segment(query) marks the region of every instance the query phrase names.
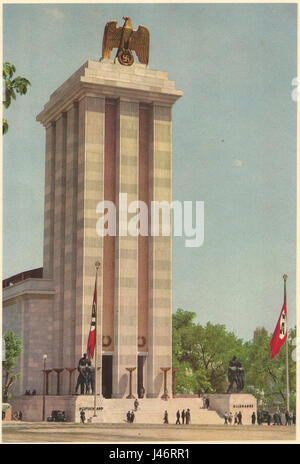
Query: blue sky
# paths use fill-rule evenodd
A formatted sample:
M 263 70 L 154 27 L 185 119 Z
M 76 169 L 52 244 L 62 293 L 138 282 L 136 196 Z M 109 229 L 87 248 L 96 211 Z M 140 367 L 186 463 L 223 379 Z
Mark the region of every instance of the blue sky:
M 4 114 L 11 125 L 3 140 L 3 278 L 42 265 L 44 164 L 44 129 L 35 119 L 52 92 L 88 59 L 99 60 L 104 26 L 109 20 L 116 19 L 122 24 L 122 15 L 131 16 L 134 28 L 143 23 L 150 31 L 150 68 L 167 71 L 184 95 L 173 107 L 173 200 L 205 201 L 205 240 L 201 248 L 184 248 L 185 238 L 173 238 L 173 312 L 179 307 L 196 313 L 198 322 L 221 323 L 244 339 L 250 339 L 256 326 L 264 326 L 271 332 L 275 327 L 283 301 L 283 274 L 287 272 L 289 326 L 296 324 L 296 103 L 291 99 L 292 80 L 297 74 L 297 12 L 295 4 L 56 4 L 27 5 L 17 4 L 3 6 L 4 61 L 15 63 L 18 75 L 26 76 L 33 84 L 27 95 L 18 98 Z

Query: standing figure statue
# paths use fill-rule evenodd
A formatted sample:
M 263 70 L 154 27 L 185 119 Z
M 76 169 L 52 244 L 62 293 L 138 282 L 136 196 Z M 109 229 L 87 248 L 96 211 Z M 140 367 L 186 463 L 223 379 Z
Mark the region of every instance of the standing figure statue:
M 233 386 L 235 382 L 237 385 L 237 360 L 236 356 L 233 356 L 233 357 L 229 362 L 227 374 L 228 376 L 229 385 L 226 393 L 230 393 L 233 392 Z
M 95 391 L 95 368 L 91 363 L 91 361 L 88 361 L 88 363 L 86 367 L 85 366 L 86 374 L 86 393 L 88 394 L 91 392 L 93 395 Z
M 86 390 L 86 367 L 88 363 L 88 359 L 86 354 L 85 352 L 82 358 L 80 358 L 77 369 L 79 373 L 77 380 L 77 383 L 75 388 L 75 392 L 77 395 L 77 392 L 80 385 L 80 394 L 84 394 Z
M 237 362 L 237 391 L 238 393 L 244 389 L 245 383 L 245 371 L 241 363 L 242 362 Z
M 245 385 L 245 371 L 241 363 L 237 360 L 236 356 L 232 356 L 234 357 L 229 361 L 228 370 L 228 377 L 229 385 L 226 393 L 233 393 L 234 391 L 234 383 L 235 385 L 235 389 L 237 393 L 238 393 L 243 390 L 243 389 Z

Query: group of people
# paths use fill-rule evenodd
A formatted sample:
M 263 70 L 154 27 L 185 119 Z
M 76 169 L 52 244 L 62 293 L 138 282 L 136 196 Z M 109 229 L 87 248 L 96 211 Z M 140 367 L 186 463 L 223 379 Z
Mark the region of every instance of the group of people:
M 86 352 L 79 361 L 77 369 L 79 373 L 75 390 L 76 395 L 80 386 L 80 394 L 90 394 L 90 393 L 94 394 L 95 386 L 95 368 L 88 359 L 86 354 Z
M 190 423 L 191 417 L 190 409 L 189 408 L 186 410 L 182 410 L 181 414 L 179 409 L 177 412 L 176 415 L 176 424 L 186 424 L 188 425 Z M 182 421 L 181 423 L 180 421 L 180 417 Z
M 34 390 L 31 392 L 30 390 L 26 390 L 25 392 L 25 396 L 32 395 L 36 395 L 36 390 Z
M 203 402 L 203 408 L 209 409 L 209 405 L 210 403 L 209 398 L 204 395 L 203 396 L 202 398 Z
M 272 416 L 267 410 L 263 415 L 263 412 L 259 411 L 257 413 L 257 418 L 254 411 L 252 415 L 251 420 L 252 424 L 255 425 L 255 424 L 260 425 L 265 422 L 270 426 L 273 419 L 273 424 L 271 425 L 284 425 L 282 415 L 279 409 L 277 412 L 276 410 Z M 291 415 L 287 410 L 285 413 L 285 425 L 295 425 L 296 423 L 296 414 L 294 411 Z
M 242 425 L 242 415 L 241 411 L 237 412 L 233 415 L 232 411 L 228 413 L 227 410 L 224 414 L 224 425 Z
M 131 411 L 129 410 L 126 415 L 127 422 L 129 423 L 133 423 L 135 418 L 135 415 L 133 410 Z
M 296 415 L 295 410 L 292 414 L 292 415 L 288 412 L 290 411 L 286 411 L 285 416 L 286 421 L 285 425 L 293 425 L 291 424 L 295 425 L 296 423 Z

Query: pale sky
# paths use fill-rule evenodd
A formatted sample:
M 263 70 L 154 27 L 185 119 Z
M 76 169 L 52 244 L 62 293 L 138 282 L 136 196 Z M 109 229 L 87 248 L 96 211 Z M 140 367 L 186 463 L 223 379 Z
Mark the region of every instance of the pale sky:
M 4 41 L 3 60 L 16 64 L 17 74 L 28 78 L 32 85 L 27 95 L 18 98 L 4 114 L 11 125 L 3 143 L 3 278 L 42 265 L 44 189 L 44 162 L 45 140 L 44 129 L 35 119 L 52 92 L 87 60 L 100 60 L 104 25 L 113 18 L 123 25 L 122 16 L 130 16 L 135 30 L 141 23 L 150 30 L 150 68 L 166 71 L 184 95 L 173 107 L 173 200 L 205 201 L 205 239 L 201 248 L 185 248 L 185 237 L 173 239 L 173 312 L 179 307 L 197 313 L 197 321 L 225 324 L 227 328 L 246 340 L 251 338 L 256 326 L 265 326 L 271 333 L 274 329 L 283 303 L 283 274 L 287 272 L 288 318 L 290 327 L 295 324 L 296 252 L 296 104 L 292 99 L 292 80 L 297 74 L 296 46 L 297 30 L 297 8 L 295 4 L 68 4 L 23 5 L 3 5 Z

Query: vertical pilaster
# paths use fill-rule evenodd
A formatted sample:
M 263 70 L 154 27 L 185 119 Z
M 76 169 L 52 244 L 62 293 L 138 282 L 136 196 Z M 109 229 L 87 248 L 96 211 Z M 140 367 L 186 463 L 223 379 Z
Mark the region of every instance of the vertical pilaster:
M 77 192 L 78 170 L 78 106 L 76 103 L 67 111 L 67 125 L 66 129 L 67 133 L 66 150 L 66 191 L 65 214 L 65 239 L 64 272 L 64 330 L 63 337 L 64 341 L 63 366 L 68 368 L 75 367 L 79 361 L 75 359 L 75 332 L 76 300 L 77 253 Z M 67 387 L 67 382 L 64 382 L 65 392 Z
M 162 236 L 160 227 L 160 235 L 149 237 L 149 271 L 150 275 L 149 308 L 149 345 L 147 365 L 147 397 L 156 397 L 163 393 L 163 375 L 160 368 L 172 367 L 172 236 Z M 172 199 L 172 136 L 171 107 L 154 104 L 152 108 L 152 123 L 150 147 L 150 163 L 149 170 L 150 192 L 151 201 L 167 201 L 171 203 Z M 170 386 L 171 379 L 167 378 Z M 169 377 L 171 371 L 167 371 Z
M 148 317 L 149 295 L 149 236 L 147 235 L 139 235 L 138 240 L 138 352 L 148 352 Z M 149 203 L 149 135 L 151 110 L 150 106 L 140 105 L 139 112 L 139 200 L 147 205 L 149 211 L 150 204 Z M 148 233 L 149 235 L 150 229 L 148 226 Z
M 44 236 L 43 269 L 43 278 L 53 278 L 53 256 L 54 244 L 53 240 L 54 224 L 54 215 L 55 169 L 55 123 L 50 123 L 46 128 L 46 143 L 45 166 L 45 190 L 44 213 Z
M 115 351 L 113 361 L 113 397 L 123 397 L 129 390 L 129 377 L 126 367 L 137 367 L 138 313 L 138 300 L 137 296 L 138 282 L 138 237 L 130 235 L 121 236 L 119 226 L 120 214 L 119 193 L 127 193 L 127 203 L 138 200 L 138 153 L 139 115 L 139 106 L 137 102 L 120 99 L 118 105 L 116 135 L 117 139 L 116 152 L 116 190 L 117 224 L 115 279 Z M 124 221 L 121 217 L 121 227 L 125 227 L 126 221 L 133 215 L 128 215 L 126 209 Z M 133 374 L 133 392 L 136 393 L 136 370 Z
M 103 239 L 103 264 L 102 268 L 103 272 L 103 345 L 103 351 L 113 351 L 114 347 L 114 299 L 115 259 L 115 236 L 106 235 Z M 111 201 L 115 205 L 116 193 L 116 101 L 106 101 L 105 108 L 105 140 L 104 183 L 104 197 L 105 201 Z
M 77 283 L 76 306 L 76 343 L 75 356 L 78 360 L 86 350 L 90 326 L 95 278 L 95 262 L 98 260 L 103 263 L 102 238 L 97 235 L 96 228 L 97 219 L 96 208 L 99 202 L 104 199 L 103 186 L 104 152 L 104 129 L 105 99 L 101 97 L 93 97 L 85 96 L 79 103 L 78 178 L 77 225 Z M 97 366 L 101 367 L 102 341 L 102 270 L 100 266 L 98 278 L 97 299 L 98 306 L 97 319 Z M 98 379 L 98 386 L 102 384 Z
M 54 358 L 55 368 L 62 367 L 63 361 L 63 352 L 64 348 L 63 343 L 64 313 L 64 258 L 65 236 L 65 211 L 66 177 L 66 115 L 63 113 L 56 122 L 56 134 L 55 139 L 56 143 L 55 154 L 55 194 L 54 225 L 54 251 L 53 274 L 55 290 L 56 290 L 55 299 L 53 325 L 53 329 L 55 352 Z

